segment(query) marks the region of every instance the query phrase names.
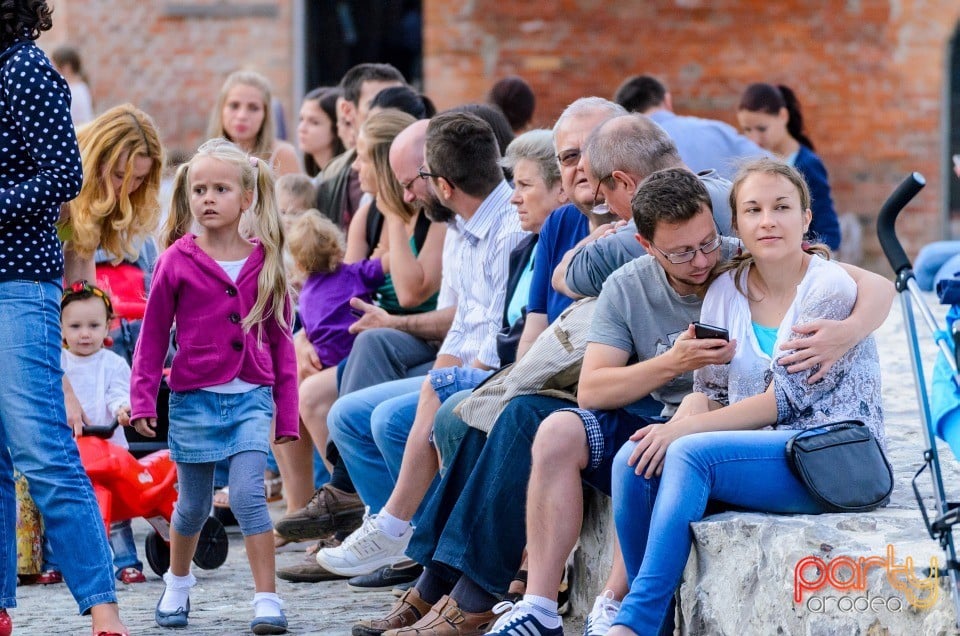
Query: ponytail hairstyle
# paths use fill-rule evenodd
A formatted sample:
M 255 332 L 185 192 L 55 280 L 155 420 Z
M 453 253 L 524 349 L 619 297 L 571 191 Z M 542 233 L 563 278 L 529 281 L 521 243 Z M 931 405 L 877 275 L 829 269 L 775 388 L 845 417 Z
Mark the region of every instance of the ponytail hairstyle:
M 366 139 L 377 182 L 377 198 L 398 214 L 406 223 L 418 212 L 413 206 L 405 202 L 403 196 L 403 187 L 396 178 L 389 163 L 389 152 L 391 144 L 397 135 L 416 121 L 414 116 L 395 109 L 388 109 L 375 113 L 366 119 L 361 128 L 360 132 Z
M 151 117 L 128 102 L 112 108 L 79 129 L 77 135 L 83 168 L 83 185 L 78 196 L 69 203 L 70 224 L 73 232 L 69 247 L 82 257 L 91 257 L 99 246 L 118 261 L 126 257 L 136 257 L 138 243 L 155 229 L 160 215 L 159 189 L 164 160 L 164 153 L 157 128 Z M 152 160 L 151 168 L 138 188 L 131 194 L 130 187 L 136 159 L 142 157 Z M 124 176 L 119 193 L 115 192 L 110 178 L 124 154 Z
M 795 93 L 784 84 L 774 85 L 766 83 L 755 83 L 748 86 L 741 98 L 738 109 L 753 112 L 762 112 L 772 115 L 777 115 L 782 107 L 788 112 L 787 131 L 794 139 L 811 150 L 815 147 L 806 132 L 799 101 Z
M 742 165 L 735 177 L 730 189 L 729 202 L 732 213 L 732 226 L 734 231 L 738 233 L 738 212 L 737 203 L 739 191 L 746 179 L 755 174 L 764 174 L 783 177 L 797 189 L 802 213 L 811 208 L 811 198 L 809 189 L 803 176 L 793 167 L 779 160 L 767 157 L 763 157 Z M 748 252 L 742 252 L 726 263 L 715 269 L 715 273 L 711 280 L 723 272 L 734 270 L 734 282 L 737 290 L 746 297 L 750 298 L 749 292 L 745 285 L 747 271 L 754 262 L 754 256 Z M 819 256 L 827 260 L 831 260 L 831 253 L 828 247 L 820 242 L 812 244 L 804 240 L 801 247 L 805 253 Z
M 255 192 L 254 203 L 245 213 L 251 217 L 250 226 L 264 250 L 264 263 L 259 274 L 257 299 L 249 314 L 244 318 L 243 327 L 248 331 L 271 317 L 283 328 L 289 327 L 289 318 L 287 314 L 287 296 L 288 288 L 282 256 L 284 240 L 275 194 L 272 172 L 267 162 L 252 155 L 248 155 L 236 145 L 222 138 L 214 138 L 203 143 L 191 160 L 179 167 L 174 180 L 171 209 L 164 231 L 164 246 L 168 247 L 188 232 L 193 219 L 190 207 L 190 191 L 189 174 L 192 164 L 201 158 L 210 158 L 234 165 L 237 169 L 240 188 L 245 192 Z

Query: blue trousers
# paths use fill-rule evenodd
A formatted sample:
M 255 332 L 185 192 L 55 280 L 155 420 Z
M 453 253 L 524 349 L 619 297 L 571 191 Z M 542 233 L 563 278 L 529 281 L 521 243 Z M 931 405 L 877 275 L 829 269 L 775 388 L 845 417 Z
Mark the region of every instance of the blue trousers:
M 531 450 L 535 434 L 542 421 L 553 411 L 572 406 L 570 402 L 554 398 L 531 395 L 512 399 L 497 420 L 489 436 L 474 428 L 467 428 L 435 492 L 424 507 L 407 552 L 410 557 L 452 582 L 465 575 L 493 595 L 503 595 L 519 566 L 526 543 L 525 516 L 526 493 L 531 467 Z
M 358 493 L 372 513 L 378 513 L 386 503 L 398 478 L 406 441 L 414 420 L 421 386 L 426 377 L 422 376 L 379 384 L 344 395 L 337 399 L 329 411 L 327 421 L 330 436 L 345 464 Z
M 16 606 L 15 494 L 13 476 L 14 465 L 26 476 L 31 494 L 44 520 L 45 534 L 55 554 L 60 555 L 58 564 L 66 582 L 83 614 L 93 605 L 117 602 L 112 560 L 104 526 L 90 482 L 80 463 L 79 453 L 66 419 L 60 362 L 61 334 L 59 311 L 61 288 L 55 282 L 0 281 L 0 369 L 4 370 L 0 388 L 0 542 L 0 607 L 10 608 Z
M 612 476 L 614 517 L 631 586 L 614 623 L 624 625 L 640 634 L 656 634 L 668 619 L 667 613 L 690 552 L 692 540 L 690 525 L 704 516 L 708 500 L 714 500 L 744 509 L 787 514 L 814 514 L 824 512 L 789 468 L 784 450 L 786 441 L 798 431 L 737 431 L 700 433 L 679 438 L 668 447 L 661 477 L 650 479 L 637 475 L 627 461 L 636 443 L 628 441 L 615 457 Z

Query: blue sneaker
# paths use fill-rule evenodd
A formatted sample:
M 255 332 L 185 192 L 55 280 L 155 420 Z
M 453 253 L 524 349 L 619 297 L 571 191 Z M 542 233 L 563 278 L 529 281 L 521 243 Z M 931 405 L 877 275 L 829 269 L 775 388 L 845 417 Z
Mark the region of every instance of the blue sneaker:
M 186 603 L 186 607 L 181 607 L 172 612 L 164 612 L 159 609 L 160 602 L 159 600 L 155 612 L 155 621 L 160 627 L 173 628 L 185 628 L 188 624 L 188 616 L 190 609 L 189 598 Z
M 255 634 L 259 635 L 282 634 L 287 633 L 288 625 L 287 620 L 282 610 L 280 610 L 280 616 L 269 616 L 257 617 L 252 620 L 250 624 L 251 631 Z
M 564 636 L 562 624 L 555 628 L 548 628 L 543 625 L 530 610 L 530 606 L 522 601 L 516 603 L 502 602 L 493 608 L 494 612 L 502 615 L 494 624 L 487 636 Z

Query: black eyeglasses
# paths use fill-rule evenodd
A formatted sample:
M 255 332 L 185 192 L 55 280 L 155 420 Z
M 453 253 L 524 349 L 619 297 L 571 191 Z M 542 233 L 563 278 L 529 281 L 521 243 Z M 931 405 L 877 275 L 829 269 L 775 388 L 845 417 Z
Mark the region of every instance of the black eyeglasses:
M 441 175 L 424 171 L 422 164 L 418 169 L 418 178 L 426 180 L 432 178 L 436 179 L 443 178 Z
M 701 252 L 705 255 L 709 254 L 717 250 L 722 245 L 722 234 L 718 232 L 715 238 L 695 249 L 682 252 L 665 253 L 651 242 L 651 245 L 667 259 L 671 264 L 682 264 L 690 262 L 695 258 L 697 252 Z
M 573 148 L 571 149 L 566 149 L 557 155 L 557 159 L 561 166 L 568 167 L 575 166 L 579 161 L 581 154 L 581 150 L 578 148 Z
M 410 190 L 413 184 L 421 176 L 418 169 L 418 174 L 406 182 L 400 182 L 402 190 L 406 191 Z
M 598 185 L 593 199 L 592 214 L 605 215 L 610 213 L 610 209 L 609 205 L 606 201 L 598 202 L 600 187 L 604 181 L 612 177 L 612 174 L 598 180 Z

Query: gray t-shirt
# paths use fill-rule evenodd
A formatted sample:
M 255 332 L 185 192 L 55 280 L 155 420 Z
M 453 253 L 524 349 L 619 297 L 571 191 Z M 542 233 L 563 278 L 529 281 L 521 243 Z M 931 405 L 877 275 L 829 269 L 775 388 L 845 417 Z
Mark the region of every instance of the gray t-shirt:
M 568 287 L 576 294 L 588 297 L 598 296 L 608 276 L 623 265 L 646 253 L 636 239 L 636 225 L 631 221 L 613 234 L 599 239 L 581 247 L 573 257 L 568 267 L 565 280 Z M 730 181 L 723 178 L 714 170 L 700 172 L 698 176 L 710 195 L 714 218 L 721 233 L 728 237 L 731 232 L 731 212 L 729 204 Z
M 670 285 L 662 267 L 652 256 L 644 255 L 626 264 L 609 276 L 599 296 L 587 341 L 611 346 L 629 353 L 631 360 L 648 360 L 667 351 L 690 323 L 699 319 L 703 299 L 696 295 L 681 296 Z M 665 405 L 662 415 L 671 416 L 683 398 L 692 391 L 693 373 L 684 373 L 651 392 L 651 396 Z M 739 242 L 725 237 L 721 250 L 721 259 L 729 259 L 734 253 Z

